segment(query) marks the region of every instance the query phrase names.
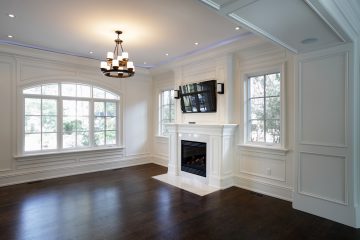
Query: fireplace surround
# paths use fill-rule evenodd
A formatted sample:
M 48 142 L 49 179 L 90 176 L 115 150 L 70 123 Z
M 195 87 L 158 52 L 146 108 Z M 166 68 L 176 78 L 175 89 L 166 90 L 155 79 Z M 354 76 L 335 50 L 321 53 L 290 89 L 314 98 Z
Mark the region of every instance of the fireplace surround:
M 197 180 L 207 185 L 221 189 L 229 187 L 233 184 L 233 156 L 234 136 L 237 126 L 236 124 L 166 124 L 169 132 L 169 152 L 168 175 L 173 176 L 181 176 Z M 205 170 L 205 174 L 201 175 L 191 173 L 182 170 L 182 141 L 201 143 L 205 144 L 205 155 L 206 159 Z

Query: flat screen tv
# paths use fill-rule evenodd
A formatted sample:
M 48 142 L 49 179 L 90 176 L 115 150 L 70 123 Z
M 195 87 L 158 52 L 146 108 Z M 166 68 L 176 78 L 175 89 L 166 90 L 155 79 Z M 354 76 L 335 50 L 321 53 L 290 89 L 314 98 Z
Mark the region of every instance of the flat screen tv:
M 193 83 L 185 85 L 179 87 L 181 100 L 181 108 L 183 113 L 195 113 L 212 112 L 216 112 L 217 103 L 216 98 L 216 80 L 211 80 L 197 83 Z

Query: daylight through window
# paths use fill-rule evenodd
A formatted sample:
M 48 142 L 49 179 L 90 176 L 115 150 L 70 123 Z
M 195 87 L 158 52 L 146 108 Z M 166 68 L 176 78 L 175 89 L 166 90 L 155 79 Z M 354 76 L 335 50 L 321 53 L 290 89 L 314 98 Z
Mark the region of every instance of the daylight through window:
M 24 104 L 24 152 L 43 151 L 66 149 L 88 148 L 107 145 L 117 145 L 119 132 L 118 121 L 118 110 L 120 98 L 119 96 L 103 89 L 89 85 L 69 83 L 56 83 L 54 84 L 46 84 L 28 88 L 23 90 Z
M 159 98 L 159 126 L 159 134 L 162 135 L 167 135 L 168 133 L 165 123 L 173 123 L 175 120 L 175 108 L 174 91 L 172 90 L 165 90 L 160 93 Z
M 280 121 L 281 117 L 280 112 L 281 107 L 280 100 L 280 72 L 249 77 L 247 87 L 248 85 L 247 124 L 248 142 L 269 143 L 279 144 L 281 140 L 280 137 L 281 126 Z

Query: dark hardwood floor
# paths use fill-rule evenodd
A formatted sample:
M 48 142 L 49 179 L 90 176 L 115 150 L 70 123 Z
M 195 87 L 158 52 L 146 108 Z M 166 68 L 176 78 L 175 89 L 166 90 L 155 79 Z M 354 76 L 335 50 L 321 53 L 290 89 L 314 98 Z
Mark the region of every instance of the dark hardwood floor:
M 325 219 L 292 209 L 290 202 L 272 198 L 234 187 L 202 197 L 196 195 L 155 180 L 151 176 L 162 174 L 166 172 L 166 168 L 153 164 L 148 164 L 139 166 L 79 175 L 5 187 L 0 188 L 0 239 L 4 240 L 17 239 L 39 239 L 43 240 L 64 239 L 211 239 L 360 239 L 360 231 Z

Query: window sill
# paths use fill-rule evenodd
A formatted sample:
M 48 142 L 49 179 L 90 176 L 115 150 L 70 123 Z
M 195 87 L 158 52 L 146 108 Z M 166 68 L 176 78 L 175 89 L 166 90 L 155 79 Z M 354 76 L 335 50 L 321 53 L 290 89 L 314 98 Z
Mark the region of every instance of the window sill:
M 238 144 L 238 147 L 242 148 L 240 149 L 246 150 L 258 152 L 264 152 L 277 154 L 282 155 L 286 155 L 286 154 L 289 150 L 280 146 L 270 146 L 264 145 L 246 144 Z
M 126 147 L 124 146 L 110 146 L 106 147 L 90 148 L 84 149 L 70 150 L 66 151 L 46 152 L 33 153 L 16 155 L 13 157 L 16 159 L 23 159 L 36 157 L 49 156 L 63 155 L 72 154 L 82 153 L 93 152 L 109 151 L 114 150 L 124 149 Z

